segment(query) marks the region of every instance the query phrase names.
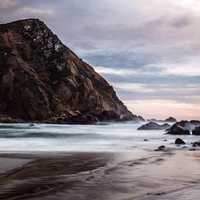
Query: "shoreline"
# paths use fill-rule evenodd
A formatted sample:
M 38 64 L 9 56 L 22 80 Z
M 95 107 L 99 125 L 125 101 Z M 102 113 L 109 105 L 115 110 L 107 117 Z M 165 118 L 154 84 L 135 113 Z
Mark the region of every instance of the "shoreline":
M 175 150 L 164 152 L 148 152 L 145 154 L 124 153 L 112 153 L 108 152 L 100 153 L 69 152 L 60 154 L 61 153 L 20 154 L 9 153 L 5 154 L 0 152 L 0 199 L 32 199 L 36 200 L 49 199 L 62 200 L 89 199 L 124 200 L 135 199 L 139 200 L 168 199 L 181 199 L 181 195 L 185 193 L 190 193 L 195 187 L 200 188 L 200 174 L 199 170 L 200 158 L 200 151 L 189 151 L 187 148 L 182 150 Z M 7 171 L 5 173 L 2 163 L 7 163 L 6 167 Z

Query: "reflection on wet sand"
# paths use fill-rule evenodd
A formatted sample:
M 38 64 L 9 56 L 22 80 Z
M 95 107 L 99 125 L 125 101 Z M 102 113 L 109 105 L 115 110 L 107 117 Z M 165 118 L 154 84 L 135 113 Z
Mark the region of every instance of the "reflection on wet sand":
M 190 197 L 183 199 L 192 199 L 193 195 L 200 194 L 198 190 L 200 187 L 200 173 L 199 169 L 200 159 L 200 151 L 193 152 L 186 150 L 181 150 L 172 152 L 148 152 L 140 154 L 136 153 L 71 153 L 63 153 L 51 155 L 47 154 L 24 155 L 4 154 L 0 155 L 0 163 L 3 163 L 7 158 L 16 162 L 11 162 L 7 172 L 0 174 L 0 199 L 27 199 L 42 200 L 46 199 L 57 200 L 87 200 L 91 199 L 100 200 L 130 200 L 135 199 L 139 200 L 172 199 L 182 199 L 180 195 L 190 194 Z M 18 165 L 21 160 L 21 166 Z

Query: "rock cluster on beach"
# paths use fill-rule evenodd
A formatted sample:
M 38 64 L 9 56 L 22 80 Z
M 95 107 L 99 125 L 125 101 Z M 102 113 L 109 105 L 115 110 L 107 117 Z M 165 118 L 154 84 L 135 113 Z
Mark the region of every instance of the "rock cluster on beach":
M 132 114 L 119 99 L 112 87 L 107 81 L 94 71 L 92 67 L 83 61 L 61 42 L 44 23 L 36 19 L 28 19 L 0 25 L 0 121 L 4 122 L 21 121 L 51 122 L 52 123 L 91 123 L 99 121 L 115 120 L 119 121 L 124 120 L 141 120 L 142 118 Z
M 176 135 L 189 135 L 191 134 L 196 135 L 200 135 L 200 121 L 190 120 L 192 121 L 182 121 L 175 123 L 172 127 L 167 130 L 167 134 Z

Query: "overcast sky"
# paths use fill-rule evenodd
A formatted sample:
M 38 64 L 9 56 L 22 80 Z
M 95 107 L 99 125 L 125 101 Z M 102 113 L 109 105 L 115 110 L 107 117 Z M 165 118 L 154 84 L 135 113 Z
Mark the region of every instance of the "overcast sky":
M 36 0 L 32 1 L 24 0 L 2 0 L 0 3 L 0 24 L 14 20 L 25 18 L 39 18 L 45 22 L 61 39 L 64 43 L 78 54 L 82 58 L 94 66 L 96 70 L 102 74 L 115 88 L 121 98 L 130 110 L 147 118 L 165 118 L 172 115 L 180 119 L 199 119 L 200 117 L 200 51 L 200 0 L 55 0 Z

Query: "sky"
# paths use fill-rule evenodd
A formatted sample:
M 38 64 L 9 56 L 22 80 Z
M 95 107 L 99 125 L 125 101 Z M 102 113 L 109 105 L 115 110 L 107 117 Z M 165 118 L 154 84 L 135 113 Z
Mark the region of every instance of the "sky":
M 0 23 L 4 23 L 19 19 L 28 18 L 38 18 L 42 20 L 58 35 L 65 45 L 70 48 L 83 59 L 89 63 L 113 85 L 120 98 L 133 113 L 141 115 L 147 118 L 153 118 L 164 119 L 170 116 L 174 116 L 178 119 L 200 119 L 200 58 L 199 54 L 200 48 L 200 0 L 83 0 L 36 0 L 32 1 L 26 0 L 2 0 L 0 3 Z

